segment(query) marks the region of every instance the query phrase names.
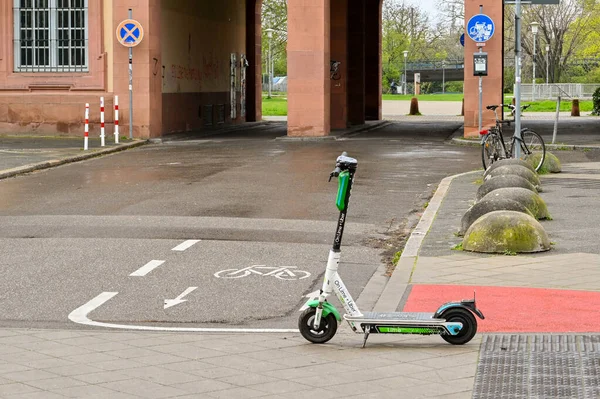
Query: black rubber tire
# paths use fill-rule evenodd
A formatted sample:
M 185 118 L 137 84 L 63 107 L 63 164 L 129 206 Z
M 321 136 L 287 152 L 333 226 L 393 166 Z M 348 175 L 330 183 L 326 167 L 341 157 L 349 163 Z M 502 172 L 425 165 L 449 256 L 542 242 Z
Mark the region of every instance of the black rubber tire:
M 503 150 L 500 142 L 498 136 L 494 135 L 489 135 L 482 141 L 482 162 L 484 171 L 494 162 L 502 158 Z
M 546 151 L 545 144 L 541 136 L 537 133 L 529 129 L 526 129 L 521 132 L 521 137 L 523 142 L 520 143 L 521 147 L 521 155 L 520 159 L 526 160 L 530 155 L 535 154 L 541 154 L 541 158 L 537 165 L 532 165 L 537 172 L 543 164 L 545 157 Z M 513 157 L 515 157 L 514 148 L 513 149 Z M 517 140 L 514 147 L 516 146 Z
M 477 329 L 477 321 L 474 316 L 470 311 L 463 308 L 451 308 L 440 315 L 440 318 L 444 318 L 448 322 L 459 322 L 463 324 L 463 327 L 457 335 L 442 335 L 442 338 L 447 342 L 454 345 L 462 345 L 468 342 L 476 335 Z
M 335 334 L 337 330 L 337 319 L 333 313 L 329 313 L 326 317 L 322 317 L 318 331 L 314 329 L 314 317 L 317 309 L 312 307 L 303 311 L 298 320 L 298 327 L 302 336 L 311 343 L 320 344 L 328 342 Z

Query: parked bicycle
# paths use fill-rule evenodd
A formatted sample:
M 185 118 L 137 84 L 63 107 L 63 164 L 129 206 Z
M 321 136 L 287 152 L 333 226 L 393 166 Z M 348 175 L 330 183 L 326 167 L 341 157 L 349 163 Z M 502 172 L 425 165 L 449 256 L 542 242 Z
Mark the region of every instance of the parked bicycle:
M 521 138 L 513 135 L 509 143 L 505 142 L 503 134 L 503 125 L 510 126 L 514 119 L 516 106 L 509 104 L 501 104 L 499 105 L 489 105 L 485 108 L 493 111 L 495 115 L 495 126 L 481 131 L 482 141 L 482 161 L 484 170 L 497 160 L 516 157 L 517 142 L 519 142 L 521 152 L 520 159 L 526 160 L 535 157 L 535 165 L 533 165 L 536 171 L 540 170 L 545 158 L 546 150 L 544 142 L 542 138 L 539 134 L 528 128 L 521 128 Z M 507 120 L 499 119 L 497 111 L 498 107 L 502 109 L 506 108 L 510 109 L 513 119 Z M 530 105 L 523 105 L 522 110 L 528 109 Z

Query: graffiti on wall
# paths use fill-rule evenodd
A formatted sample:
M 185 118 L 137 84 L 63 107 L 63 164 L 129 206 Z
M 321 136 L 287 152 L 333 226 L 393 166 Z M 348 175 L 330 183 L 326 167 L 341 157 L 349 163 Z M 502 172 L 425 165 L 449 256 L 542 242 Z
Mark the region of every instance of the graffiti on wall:
M 231 83 L 230 92 L 230 99 L 231 119 L 235 120 L 237 116 L 237 101 L 236 97 L 237 87 L 237 63 L 236 59 L 237 59 L 236 53 L 231 53 L 230 58 L 230 85 Z
M 164 85 L 178 84 L 185 82 L 195 83 L 194 87 L 203 82 L 216 81 L 222 77 L 224 71 L 222 67 L 224 63 L 221 61 L 211 53 L 203 55 L 199 66 L 192 63 L 190 63 L 191 66 L 182 65 L 177 63 L 172 63 L 167 69 L 171 72 L 164 76 L 165 80 Z
M 245 117 L 246 113 L 246 91 L 247 87 L 246 86 L 247 82 L 246 75 L 246 69 L 249 65 L 248 61 L 245 54 L 241 54 L 240 69 L 240 87 L 241 85 L 240 104 L 241 108 L 240 111 L 241 117 Z

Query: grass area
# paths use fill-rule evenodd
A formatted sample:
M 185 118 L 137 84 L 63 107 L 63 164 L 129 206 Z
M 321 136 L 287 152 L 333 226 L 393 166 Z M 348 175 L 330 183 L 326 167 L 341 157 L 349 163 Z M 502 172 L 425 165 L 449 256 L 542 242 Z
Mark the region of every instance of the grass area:
M 262 102 L 262 112 L 264 116 L 286 116 L 288 111 L 287 104 L 287 97 L 277 97 L 273 96 L 270 99 L 263 95 Z
M 522 101 L 522 105 L 531 104 L 531 105 L 525 112 L 556 112 L 556 101 L 545 100 L 543 101 L 537 101 L 533 102 L 529 101 Z M 585 112 L 593 110 L 593 100 L 580 100 L 579 103 L 580 108 L 580 112 Z M 562 100 L 560 106 L 560 110 L 564 112 L 570 112 L 572 107 L 572 101 Z M 512 104 L 512 97 L 505 97 L 505 104 Z
M 287 98 L 285 93 L 278 93 L 270 99 L 263 95 L 262 111 L 264 116 L 287 116 Z M 463 93 L 453 93 L 451 94 L 424 94 L 416 97 L 421 101 L 462 101 L 463 97 Z M 525 112 L 556 112 L 556 101 L 543 101 L 529 102 L 523 101 L 522 104 L 532 104 Z M 408 95 L 401 95 L 383 94 L 383 100 L 398 100 L 409 101 L 414 96 Z M 580 112 L 588 112 L 593 110 L 593 102 L 590 100 L 580 100 Z M 570 113 L 572 105 L 572 101 L 561 101 L 561 111 Z M 512 103 L 512 96 L 506 95 L 504 100 L 506 104 Z M 484 98 L 484 107 L 487 105 Z
M 422 94 L 415 97 L 417 97 L 419 101 L 462 101 L 463 97 L 463 93 L 451 93 L 443 94 Z M 383 94 L 383 100 L 396 100 L 409 101 L 415 96 L 409 95 Z

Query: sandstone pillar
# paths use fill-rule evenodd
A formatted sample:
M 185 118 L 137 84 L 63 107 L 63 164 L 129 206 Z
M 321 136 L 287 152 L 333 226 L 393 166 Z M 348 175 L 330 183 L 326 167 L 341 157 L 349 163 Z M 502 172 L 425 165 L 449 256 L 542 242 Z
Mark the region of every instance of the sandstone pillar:
M 331 8 L 336 11 L 331 14 L 331 59 L 340 62 L 339 73 L 335 79 L 331 81 L 331 129 L 343 129 L 347 127 L 348 119 L 348 96 L 347 87 L 348 77 L 347 73 L 348 69 L 348 24 L 348 0 L 331 0 Z
M 382 19 L 382 0 L 366 0 L 365 18 L 366 29 L 365 36 L 366 40 L 365 51 L 365 120 L 382 120 L 382 70 L 381 53 Z
M 348 117 L 350 125 L 359 125 L 365 123 L 365 19 L 366 6 L 365 1 L 361 1 L 352 3 L 348 10 L 348 95 L 349 99 L 348 108 Z
M 288 6 L 288 136 L 324 136 L 329 134 L 330 128 L 330 0 L 304 0 L 300 1 L 289 1 Z
M 485 43 L 483 49 L 488 55 L 488 76 L 482 77 L 483 98 L 482 127 L 492 126 L 495 121 L 493 112 L 486 110 L 486 105 L 501 104 L 503 99 L 503 0 L 494 0 L 485 2 L 482 13 L 489 16 L 495 24 L 495 31 L 493 37 Z M 473 53 L 480 51 L 475 42 L 465 35 L 464 101 L 464 137 L 478 136 L 479 84 L 479 77 L 473 75 L 474 70 L 473 61 Z M 465 31 L 468 20 L 473 16 L 480 13 L 481 0 L 465 0 Z

